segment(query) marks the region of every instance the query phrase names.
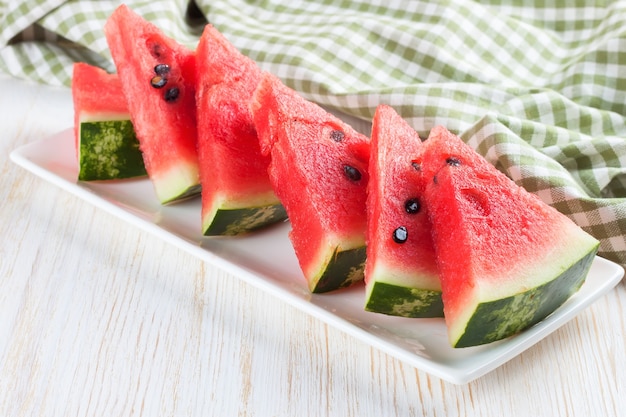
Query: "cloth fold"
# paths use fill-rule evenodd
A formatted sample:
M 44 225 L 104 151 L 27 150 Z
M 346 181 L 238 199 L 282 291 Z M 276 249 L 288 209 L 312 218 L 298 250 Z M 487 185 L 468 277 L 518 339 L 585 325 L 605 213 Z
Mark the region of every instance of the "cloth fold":
M 378 103 L 392 105 L 424 138 L 434 125 L 442 124 L 460 136 L 508 176 L 568 216 L 602 242 L 599 254 L 626 267 L 626 2 L 598 0 L 570 5 L 554 0 L 536 0 L 531 2 L 454 0 L 443 2 L 412 0 L 295 1 L 259 0 L 136 0 L 124 2 L 179 42 L 194 49 L 205 22 L 211 22 L 240 50 L 312 101 L 369 121 Z M 0 70 L 15 76 L 55 85 L 70 85 L 72 62 L 84 61 L 115 71 L 103 32 L 104 22 L 120 1 L 29 0 L 18 6 L 0 6 Z

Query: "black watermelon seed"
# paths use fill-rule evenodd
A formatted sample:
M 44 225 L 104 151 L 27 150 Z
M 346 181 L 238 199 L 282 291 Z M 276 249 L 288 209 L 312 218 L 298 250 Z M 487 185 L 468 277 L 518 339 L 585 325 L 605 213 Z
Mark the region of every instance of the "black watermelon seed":
M 167 82 L 167 80 L 165 77 L 158 75 L 154 77 L 150 80 L 150 82 L 151 86 L 155 88 L 161 88 L 165 86 Z
M 461 161 L 458 158 L 454 157 L 450 157 L 446 159 L 446 163 L 451 166 L 459 166 L 461 165 Z
M 355 182 L 360 180 L 361 178 L 361 174 L 359 170 L 351 166 L 347 165 L 346 164 L 343 168 L 344 174 L 348 179 Z
M 157 75 L 161 75 L 162 76 L 169 73 L 170 71 L 170 66 L 166 64 L 158 64 L 154 67 L 154 71 Z
M 416 171 L 421 171 L 421 163 L 417 161 L 413 161 L 412 160 L 411 165 Z
M 179 88 L 175 87 L 172 87 L 165 92 L 164 97 L 165 101 L 168 102 L 172 102 L 176 100 L 179 96 L 180 92 Z
M 333 130 L 330 135 L 330 136 L 333 140 L 337 142 L 341 142 L 344 139 L 345 133 L 339 130 Z
M 420 202 L 416 199 L 410 199 L 405 202 L 405 211 L 410 214 L 414 214 L 419 212 L 421 207 Z
M 393 238 L 394 242 L 401 244 L 406 242 L 408 238 L 408 232 L 406 228 L 407 227 L 401 226 L 397 228 L 396 228 L 393 233 Z

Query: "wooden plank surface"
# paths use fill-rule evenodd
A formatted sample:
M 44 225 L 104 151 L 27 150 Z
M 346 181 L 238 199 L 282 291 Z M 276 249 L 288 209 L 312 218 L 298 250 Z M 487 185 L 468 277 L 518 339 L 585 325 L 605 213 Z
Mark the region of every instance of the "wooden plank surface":
M 73 126 L 70 90 L 46 87 L 0 76 L 0 234 L 3 238 L 0 248 L 0 416 L 505 416 L 619 416 L 626 410 L 626 286 L 624 282 L 551 336 L 489 374 L 466 385 L 454 385 L 423 373 L 322 323 L 279 300 L 106 213 L 32 175 L 8 160 L 11 150 Z

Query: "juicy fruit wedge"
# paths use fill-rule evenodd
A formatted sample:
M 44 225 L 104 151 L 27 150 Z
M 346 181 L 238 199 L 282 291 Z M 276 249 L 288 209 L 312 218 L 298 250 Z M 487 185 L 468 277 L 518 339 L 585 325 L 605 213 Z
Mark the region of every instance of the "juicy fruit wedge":
M 245 233 L 285 219 L 287 214 L 274 192 L 267 172 L 270 159 L 268 155 L 262 155 L 251 112 L 248 105 L 259 81 L 261 72 L 254 62 L 243 55 L 232 45 L 212 25 L 206 25 L 197 48 L 197 79 L 196 98 L 198 113 L 198 154 L 200 165 L 200 179 L 202 187 L 202 230 L 204 235 L 236 235 Z
M 196 145 L 197 137 L 195 115 L 195 53 L 164 35 L 158 28 L 132 11 L 125 5 L 120 5 L 105 23 L 106 38 L 122 84 L 131 118 L 144 158 L 145 167 L 152 182 L 157 196 L 161 203 L 167 203 L 196 194 L 200 191 Z
M 365 209 L 369 154 L 369 139 L 317 105 L 304 99 L 274 76 L 267 73 L 263 73 L 251 104 L 262 152 L 271 156 L 269 172 L 273 188 L 286 210 L 292 225 L 290 238 L 301 268 L 312 292 L 332 291 L 362 280 L 366 252 L 365 247 L 366 214 Z
M 116 74 L 110 74 L 100 68 L 84 63 L 76 63 L 73 68 L 72 85 L 72 93 L 74 108 L 75 142 L 79 169 L 78 180 L 83 181 L 122 179 L 146 175 L 143 159 L 130 117 L 120 81 Z
M 428 184 L 425 193 L 430 213 L 441 278 L 445 318 L 452 347 L 463 347 L 484 344 L 511 336 L 531 326 L 548 316 L 580 288 L 584 281 L 600 243 L 576 225 L 568 218 L 517 185 L 444 128 L 439 127 L 432 130 L 419 161 Z
M 423 145 L 419 136 L 390 106 L 379 105 L 373 118 L 367 206 L 368 227 L 367 238 L 367 258 L 365 271 L 366 293 L 365 310 L 404 317 L 443 317 L 443 309 L 440 284 L 435 252 L 431 236 L 431 229 L 419 168 L 413 162 L 414 156 L 418 154 Z

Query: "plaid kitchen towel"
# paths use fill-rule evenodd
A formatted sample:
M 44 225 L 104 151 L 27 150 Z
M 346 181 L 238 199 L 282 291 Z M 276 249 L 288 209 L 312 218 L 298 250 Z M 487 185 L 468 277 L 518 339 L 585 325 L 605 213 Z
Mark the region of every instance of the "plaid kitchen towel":
M 369 121 L 378 103 L 392 105 L 424 138 L 433 126 L 441 123 L 460 136 L 508 176 L 568 216 L 601 241 L 600 254 L 626 267 L 626 2 L 605 0 L 560 2 L 556 0 L 427 1 L 415 0 L 195 0 L 136 0 L 124 2 L 179 42 L 194 48 L 205 22 L 210 21 L 240 50 L 312 101 Z M 0 71 L 49 84 L 70 85 L 72 62 L 83 61 L 114 71 L 103 32 L 104 22 L 120 1 L 29 0 L 0 4 Z

